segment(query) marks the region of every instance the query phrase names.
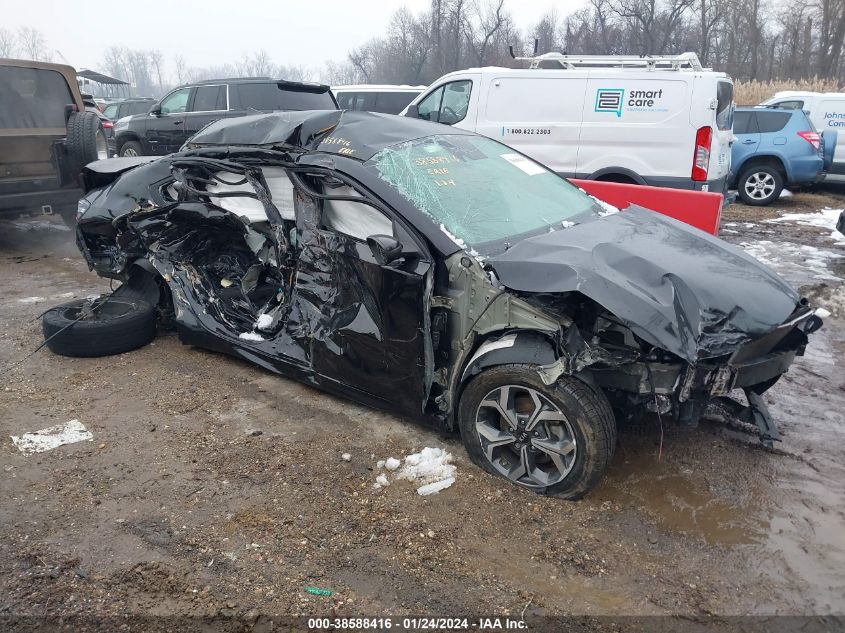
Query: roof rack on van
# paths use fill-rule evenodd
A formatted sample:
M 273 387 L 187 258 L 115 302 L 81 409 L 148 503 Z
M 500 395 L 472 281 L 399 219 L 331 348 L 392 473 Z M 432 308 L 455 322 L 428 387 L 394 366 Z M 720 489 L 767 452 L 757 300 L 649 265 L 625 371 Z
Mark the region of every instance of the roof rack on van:
M 676 55 L 636 56 L 598 55 L 587 55 L 583 56 L 563 54 L 554 52 L 546 53 L 542 55 L 529 57 L 515 57 L 511 47 L 510 51 L 513 58 L 518 61 L 529 62 L 532 69 L 547 68 L 552 64 L 557 64 L 564 69 L 587 68 L 636 68 L 650 70 L 689 70 L 700 71 L 704 70 L 697 55 L 691 51 Z

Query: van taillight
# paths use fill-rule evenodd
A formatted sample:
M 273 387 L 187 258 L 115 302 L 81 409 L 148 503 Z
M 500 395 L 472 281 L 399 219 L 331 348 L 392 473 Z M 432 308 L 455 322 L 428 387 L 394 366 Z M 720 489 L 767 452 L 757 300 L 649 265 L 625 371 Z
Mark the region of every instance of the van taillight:
M 820 148 L 820 136 L 818 133 L 809 131 L 801 131 L 797 133 L 797 134 L 812 145 L 817 152 Z
M 694 155 L 691 176 L 692 180 L 698 182 L 707 180 L 712 134 L 711 127 L 707 126 L 698 129 L 696 135 Z

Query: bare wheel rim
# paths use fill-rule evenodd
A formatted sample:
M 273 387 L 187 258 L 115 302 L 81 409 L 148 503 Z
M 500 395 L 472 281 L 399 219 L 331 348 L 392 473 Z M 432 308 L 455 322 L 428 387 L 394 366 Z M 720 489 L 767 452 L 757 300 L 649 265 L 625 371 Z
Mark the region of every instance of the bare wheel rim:
M 561 409 L 538 390 L 520 385 L 504 385 L 492 390 L 482 399 L 476 411 L 475 429 L 485 457 L 497 472 L 515 483 L 530 488 L 547 487 L 561 482 L 571 471 L 575 463 L 577 452 L 576 439 L 571 425 Z
M 129 148 L 122 149 L 124 150 L 121 152 L 124 157 L 133 157 L 138 156 L 138 155 L 135 149 L 131 147 L 127 147 Z
M 96 150 L 97 156 L 99 160 L 108 159 L 108 145 L 105 136 L 102 132 L 98 132 L 96 136 Z
M 775 179 L 769 172 L 753 172 L 745 181 L 744 188 L 747 195 L 751 198 L 757 200 L 762 200 L 768 198 L 774 193 L 776 186 Z

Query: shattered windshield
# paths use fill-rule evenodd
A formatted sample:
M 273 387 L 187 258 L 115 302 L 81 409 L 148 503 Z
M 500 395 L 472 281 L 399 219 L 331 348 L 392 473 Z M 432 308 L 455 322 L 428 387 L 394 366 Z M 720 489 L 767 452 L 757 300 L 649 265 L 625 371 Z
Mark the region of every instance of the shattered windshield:
M 570 227 L 577 216 L 597 211 L 594 201 L 584 193 L 541 165 L 488 138 L 465 135 L 437 135 L 394 145 L 379 152 L 367 163 L 379 176 L 430 218 L 459 243 L 463 243 L 485 254 L 500 250 L 505 242 L 513 242 L 538 233 Z

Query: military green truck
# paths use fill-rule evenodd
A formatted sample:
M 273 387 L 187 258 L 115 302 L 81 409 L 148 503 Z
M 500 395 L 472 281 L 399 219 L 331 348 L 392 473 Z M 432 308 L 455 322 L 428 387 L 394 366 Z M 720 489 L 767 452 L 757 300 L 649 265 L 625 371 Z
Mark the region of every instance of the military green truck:
M 108 157 L 107 140 L 99 118 L 95 113 L 86 111 L 76 80 L 76 71 L 70 66 L 28 60 L 0 59 L 0 217 L 12 217 L 24 214 L 60 214 L 69 224 L 75 220 L 78 199 L 82 196 L 80 172 L 87 163 Z

